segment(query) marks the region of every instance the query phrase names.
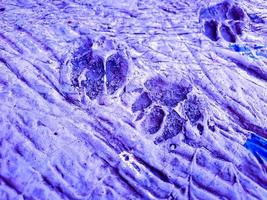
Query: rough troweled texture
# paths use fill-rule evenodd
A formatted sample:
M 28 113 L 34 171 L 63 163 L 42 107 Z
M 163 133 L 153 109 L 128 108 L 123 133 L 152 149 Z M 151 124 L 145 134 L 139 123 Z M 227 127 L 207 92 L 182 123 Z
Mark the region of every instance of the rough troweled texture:
M 139 0 L 96 1 L 70 0 L 61 1 L 19 0 L 3 0 L 0 4 L 0 185 L 0 200 L 150 200 L 167 199 L 171 200 L 196 199 L 202 200 L 223 199 L 236 200 L 267 199 L 267 152 L 266 148 L 267 128 L 267 86 L 266 15 L 267 5 L 265 1 L 209 1 Z

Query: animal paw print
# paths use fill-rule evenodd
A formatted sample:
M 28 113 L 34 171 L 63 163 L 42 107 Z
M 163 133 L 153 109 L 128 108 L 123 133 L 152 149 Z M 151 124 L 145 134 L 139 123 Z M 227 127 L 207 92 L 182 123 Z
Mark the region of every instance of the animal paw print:
M 203 8 L 201 9 L 199 14 L 199 18 L 201 21 L 204 20 L 203 32 L 206 37 L 213 41 L 217 41 L 221 38 L 230 43 L 236 43 L 238 36 L 241 36 L 244 28 L 244 20 L 246 15 L 242 8 L 235 4 L 233 5 L 227 1 L 222 2 L 207 8 Z
M 132 105 L 132 112 L 134 113 L 139 112 L 144 113 L 146 110 L 143 121 L 141 122 L 141 126 L 146 133 L 150 135 L 158 134 L 161 132 L 160 136 L 157 136 L 154 141 L 155 144 L 159 144 L 176 136 L 182 131 L 186 120 L 177 113 L 174 109 L 179 103 L 184 101 L 184 106 L 185 114 L 190 122 L 191 124 L 195 125 L 197 121 L 201 119 L 202 115 L 200 112 L 196 98 L 187 98 L 188 94 L 192 91 L 192 86 L 184 80 L 177 83 L 167 81 L 160 76 L 155 76 L 145 82 L 144 85 L 145 86 L 141 94 L 136 99 Z M 167 109 L 163 109 L 163 107 L 167 107 Z M 163 110 L 168 110 L 168 114 L 167 112 Z
M 90 100 L 94 100 L 101 96 L 106 92 L 108 95 L 112 95 L 118 91 L 123 86 L 126 81 L 127 74 L 128 70 L 128 63 L 126 59 L 118 52 L 111 55 L 105 60 L 102 56 L 96 54 L 91 47 L 92 47 L 92 43 L 91 45 L 84 46 L 80 48 L 74 53 L 74 57 L 72 61 L 72 79 L 71 81 L 74 87 L 79 88 L 85 90 L 85 94 L 88 96 Z

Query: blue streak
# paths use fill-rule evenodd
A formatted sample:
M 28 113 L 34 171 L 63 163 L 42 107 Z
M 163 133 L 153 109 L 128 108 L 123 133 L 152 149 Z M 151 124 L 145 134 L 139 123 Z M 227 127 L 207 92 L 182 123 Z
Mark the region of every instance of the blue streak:
M 231 47 L 234 51 L 239 52 L 246 52 L 250 51 L 249 48 L 248 48 L 245 46 L 241 46 L 237 44 L 232 44 L 231 46 L 230 44 L 230 49 Z
M 251 151 L 257 158 L 259 160 L 262 162 L 260 159 L 263 159 L 267 161 L 267 140 L 253 133 L 252 132 L 250 139 L 249 137 L 244 145 L 247 149 Z

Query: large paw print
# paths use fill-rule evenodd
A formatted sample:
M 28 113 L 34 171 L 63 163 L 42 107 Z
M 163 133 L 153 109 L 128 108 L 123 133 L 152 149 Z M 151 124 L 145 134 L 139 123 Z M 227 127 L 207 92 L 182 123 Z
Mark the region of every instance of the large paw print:
M 197 121 L 201 119 L 202 115 L 199 109 L 199 105 L 195 96 L 191 98 L 188 98 L 188 94 L 192 91 L 192 87 L 189 83 L 184 80 L 177 82 L 168 81 L 160 76 L 155 76 L 145 81 L 144 86 L 145 86 L 141 93 L 136 99 L 132 105 L 132 112 L 139 112 L 146 113 L 142 122 L 141 125 L 144 131 L 149 135 L 160 134 L 159 136 L 156 136 L 154 143 L 159 144 L 176 136 L 182 131 L 186 120 L 177 113 L 173 108 L 177 106 L 180 102 L 184 102 L 183 105 L 186 116 L 192 125 L 195 125 Z M 161 134 L 158 132 L 162 132 Z M 162 108 L 165 107 L 166 109 Z
M 213 41 L 217 41 L 221 38 L 225 40 L 226 42 L 235 43 L 237 40 L 238 36 L 241 36 L 243 31 L 244 25 L 244 20 L 246 15 L 242 8 L 241 8 L 237 5 L 232 5 L 227 1 L 222 2 L 207 8 L 203 8 L 200 10 L 199 17 L 201 21 L 204 20 L 203 31 L 204 35 Z
M 112 54 L 107 58 L 105 62 L 103 57 L 95 53 L 92 49 L 92 45 L 88 46 L 87 44 L 87 48 L 83 47 L 79 48 L 74 54 L 73 60 L 71 61 L 72 65 L 72 76 L 71 81 L 74 87 L 84 89 L 87 96 L 92 100 L 94 100 L 103 95 L 105 91 L 105 85 L 106 87 L 106 92 L 108 95 L 112 95 L 119 90 L 123 86 L 126 81 L 127 74 L 128 70 L 128 63 L 126 59 L 119 53 Z M 106 76 L 106 82 L 104 81 Z

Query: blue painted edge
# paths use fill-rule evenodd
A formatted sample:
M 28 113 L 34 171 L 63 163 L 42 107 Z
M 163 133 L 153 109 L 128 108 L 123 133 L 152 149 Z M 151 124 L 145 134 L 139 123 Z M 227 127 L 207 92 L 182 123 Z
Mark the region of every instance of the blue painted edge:
M 260 159 L 264 159 L 266 162 L 267 160 L 267 139 L 264 138 L 257 135 L 253 133 L 252 132 L 250 137 L 249 137 L 244 145 L 245 149 L 246 148 L 255 155 L 256 158 L 261 162 L 263 161 Z

